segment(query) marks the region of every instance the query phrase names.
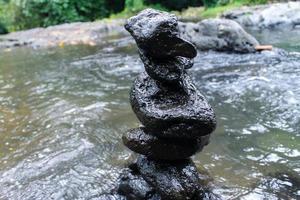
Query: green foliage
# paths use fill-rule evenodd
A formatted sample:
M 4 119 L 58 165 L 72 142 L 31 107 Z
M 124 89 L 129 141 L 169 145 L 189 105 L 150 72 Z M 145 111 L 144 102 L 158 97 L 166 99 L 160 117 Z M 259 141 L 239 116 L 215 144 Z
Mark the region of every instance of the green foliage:
M 110 17 L 111 19 L 120 18 L 128 18 L 134 15 L 140 11 L 146 8 L 153 8 L 159 10 L 167 11 L 167 9 L 160 4 L 145 4 L 144 0 L 125 0 L 125 8 L 122 12 L 115 14 L 111 14 Z
M 144 0 L 125 0 L 125 10 L 123 11 L 131 13 L 136 13 L 146 8 L 150 8 L 149 7 L 160 10 L 168 10 L 162 4 L 154 2 L 152 3 L 150 3 Z
M 8 33 L 8 31 L 6 27 L 2 24 L 0 22 L 0 34 L 4 34 Z
M 12 23 L 11 20 L 13 18 L 12 15 L 11 17 L 12 13 L 9 8 L 9 3 L 3 0 L 0 0 L 0 29 L 1 29 L 0 31 L 8 28 L 5 28 L 10 24 Z
M 124 9 L 123 14 L 126 13 L 131 13 L 133 14 L 138 12 L 144 9 L 149 7 L 154 8 L 160 10 L 170 11 L 171 10 L 181 10 L 190 6 L 199 6 L 203 5 L 202 0 L 180 0 L 175 2 L 177 3 L 174 3 L 174 0 L 125 0 L 125 11 Z
M 210 7 L 214 7 L 218 4 L 218 0 L 203 0 L 203 3 L 205 7 L 209 8 Z
M 129 12 L 136 12 L 141 10 L 145 8 L 144 1 L 142 0 L 125 0 L 125 10 L 127 10 Z
M 188 7 L 199 6 L 204 5 L 206 9 L 202 12 L 198 14 L 204 17 L 212 17 L 223 11 L 240 5 L 251 4 L 257 4 L 266 3 L 268 0 L 177 0 L 175 3 L 174 0 L 0 0 L 0 31 L 5 32 L 6 29 L 13 31 L 37 27 L 44 27 L 64 23 L 80 21 L 92 21 L 110 16 L 113 18 L 126 18 L 148 7 L 150 7 L 161 10 L 181 10 Z
M 124 0 L 12 0 L 4 2 L 4 0 L 0 0 L 1 4 L 0 3 L 1 8 L 5 8 L 6 11 L 0 11 L 0 21 L 2 18 L 6 18 L 7 23 L 13 24 L 14 28 L 12 29 L 23 29 L 35 27 L 44 27 L 64 23 L 79 21 L 91 21 L 109 16 L 110 13 L 119 12 L 124 9 Z
M 145 4 L 150 5 L 156 4 L 160 4 L 161 6 L 166 8 L 170 10 L 181 10 L 190 6 L 191 7 L 198 6 L 202 6 L 203 4 L 202 0 L 184 0 L 176 1 L 176 3 L 174 3 L 174 0 L 145 0 Z
M 83 21 L 96 20 L 94 19 L 105 17 L 109 15 L 109 11 L 108 11 L 104 0 L 88 0 L 90 1 L 82 0 L 26 0 L 23 4 L 17 5 L 20 7 L 23 26 L 29 28 L 39 26 L 47 26 L 54 25 L 62 23 L 78 21 Z
M 206 8 L 210 8 L 214 7 L 230 5 L 235 5 L 239 4 L 244 5 L 261 4 L 264 4 L 268 2 L 268 0 L 203 0 L 203 3 Z
M 268 0 L 243 0 L 246 2 L 250 4 L 264 4 L 268 3 Z
M 218 0 L 217 2 L 214 0 L 204 0 L 202 1 L 207 1 L 205 4 L 205 10 L 200 13 L 200 18 L 211 18 L 216 17 L 224 12 L 234 9 L 236 9 L 242 6 L 246 5 L 250 5 L 263 4 L 268 2 L 268 0 Z
M 200 18 L 212 18 L 216 17 L 224 12 L 234 9 L 236 9 L 244 5 L 243 3 L 239 2 L 235 2 L 224 5 L 220 5 L 213 7 L 209 7 L 205 9 L 205 10 L 200 13 Z

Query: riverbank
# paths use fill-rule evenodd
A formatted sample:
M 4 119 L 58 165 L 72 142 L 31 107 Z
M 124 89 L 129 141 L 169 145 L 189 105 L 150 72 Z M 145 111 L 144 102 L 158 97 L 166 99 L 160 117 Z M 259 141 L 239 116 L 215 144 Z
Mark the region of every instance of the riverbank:
M 62 47 L 66 45 L 75 45 L 82 44 L 87 45 L 94 46 L 102 42 L 102 38 L 109 33 L 110 34 L 119 34 L 125 32 L 123 28 L 124 20 L 119 19 L 117 20 L 105 20 L 94 22 L 81 22 L 65 24 L 53 26 L 46 28 L 37 28 L 24 31 L 14 32 L 6 35 L 0 36 L 0 48 L 10 48 L 23 46 L 27 46 L 35 48 L 43 48 L 59 46 Z
M 136 46 L 126 37 L 108 36 L 100 46 L 77 45 L 47 49 L 15 48 L 8 52 L 0 52 L 0 84 L 1 102 L 0 187 L 0 199 L 20 199 L 24 200 L 41 199 L 101 199 L 102 195 L 109 192 L 118 181 L 117 179 L 125 166 L 134 161 L 134 157 L 121 142 L 121 136 L 124 131 L 139 125 L 128 102 L 128 92 L 136 75 L 144 70 L 136 50 Z M 205 151 L 192 157 L 198 169 L 207 172 L 206 178 L 213 181 L 214 192 L 224 199 L 299 199 L 300 136 L 299 132 L 300 112 L 300 55 L 295 53 L 291 55 L 274 51 L 250 54 L 239 54 L 208 51 L 199 53 L 189 73 L 196 85 L 205 95 L 216 111 L 218 118 L 218 127 Z M 299 39 L 287 42 L 291 35 L 289 31 L 279 35 L 272 33 L 260 36 L 272 44 L 287 43 L 293 48 L 285 48 L 292 52 Z
M 104 44 L 107 39 L 107 37 L 122 36 L 128 37 L 128 40 L 133 43 L 133 41 L 123 27 L 124 20 L 112 20 L 108 22 L 101 21 L 90 23 L 74 23 L 54 26 L 46 28 L 39 28 L 26 31 L 12 33 L 2 37 L 2 42 L 0 42 L 0 48 L 8 49 L 23 46 L 35 48 L 49 48 L 57 46 L 62 47 L 69 45 L 85 45 L 94 46 Z M 213 50 L 225 52 L 247 53 L 251 52 L 255 52 L 255 47 L 260 44 L 256 39 L 249 34 L 237 23 L 231 20 L 223 19 L 208 19 L 195 23 L 180 22 L 178 26 L 182 37 L 193 43 L 198 50 L 203 51 Z
M 94 22 L 81 22 L 65 24 L 55 26 L 51 26 L 47 28 L 37 28 L 24 31 L 15 32 L 0 36 L 0 49 L 6 49 L 23 46 L 26 46 L 34 48 L 63 47 L 67 45 L 78 45 L 80 44 L 93 46 L 102 44 L 105 37 L 121 34 L 127 34 L 123 27 L 124 19 L 107 19 Z M 246 7 L 236 10 L 228 11 L 218 17 L 225 18 L 238 22 L 243 26 L 253 29 L 260 28 L 260 29 L 288 25 L 294 29 L 299 28 L 300 24 L 300 2 L 291 2 L 287 3 L 278 3 L 265 5 Z M 211 39 L 206 46 L 211 46 L 209 47 L 199 47 L 200 50 L 210 50 L 208 49 L 217 50 L 224 49 L 223 47 L 235 45 L 248 44 L 250 40 L 250 50 L 246 52 L 253 52 L 253 46 L 259 44 L 252 39 L 250 39 L 246 32 L 236 25 L 237 28 L 224 28 L 224 23 L 210 23 L 208 28 L 214 31 L 193 34 L 193 38 L 188 38 L 191 40 L 198 41 L 197 37 L 203 37 L 206 33 L 207 35 L 206 39 Z M 194 9 L 186 12 L 179 13 L 179 18 L 183 21 L 198 21 L 201 17 L 198 10 Z M 227 42 L 233 40 L 233 36 L 238 39 L 242 39 L 239 43 L 235 42 Z M 205 21 L 199 22 L 197 26 L 201 28 L 202 24 L 206 22 Z M 198 45 L 205 44 L 203 42 L 196 44 Z M 194 31 L 195 26 L 191 25 Z M 278 13 L 274 17 L 273 13 Z M 230 7 L 225 7 L 225 10 Z M 197 27 L 194 32 L 197 32 Z M 215 44 L 215 48 L 212 44 Z M 215 11 L 211 13 L 216 13 Z
M 239 9 L 229 11 L 225 13 L 220 17 L 233 20 L 245 27 L 250 27 L 256 29 L 281 28 L 300 29 L 300 1 L 297 2 L 279 3 L 264 5 L 249 7 L 243 7 Z

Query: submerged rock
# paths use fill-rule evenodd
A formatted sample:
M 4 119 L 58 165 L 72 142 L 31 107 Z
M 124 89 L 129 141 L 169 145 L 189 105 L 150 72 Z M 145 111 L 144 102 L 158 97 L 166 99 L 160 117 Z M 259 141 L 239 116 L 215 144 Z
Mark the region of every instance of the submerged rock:
M 179 24 L 181 36 L 186 39 L 193 43 L 199 50 L 203 51 L 212 50 L 229 52 L 248 53 L 255 52 L 255 46 L 259 44 L 257 40 L 253 36 L 249 34 L 237 23 L 235 21 L 223 19 L 209 19 L 194 23 L 181 23 Z
M 283 27 L 296 28 L 300 26 L 300 2 L 290 2 L 286 3 L 277 3 L 273 4 L 261 5 L 250 7 L 245 7 L 223 13 L 222 17 L 236 21 L 242 25 L 245 26 L 262 29 L 265 28 L 278 28 Z
M 204 198 L 205 194 L 205 190 L 201 186 L 201 180 L 199 177 L 198 172 L 194 164 L 191 160 L 181 160 L 177 162 L 171 162 L 171 163 L 163 161 L 155 161 L 142 156 L 140 156 L 137 161 L 137 167 L 143 178 L 152 186 L 157 189 L 157 191 L 163 199 L 170 199 L 183 200 L 190 199 L 199 200 Z
M 124 172 L 120 180 L 118 191 L 119 194 L 129 200 L 203 200 L 217 200 L 221 198 L 214 194 L 209 187 L 202 187 L 208 182 L 209 177 L 204 174 L 200 174 L 191 159 L 187 159 L 171 162 L 152 160 L 140 155 L 137 161 L 129 166 L 130 170 Z
M 125 196 L 127 200 L 146 200 L 150 199 L 154 196 L 155 192 L 155 189 L 148 184 L 138 173 L 138 172 L 131 171 L 126 173 L 122 175 L 118 190 L 118 193 Z

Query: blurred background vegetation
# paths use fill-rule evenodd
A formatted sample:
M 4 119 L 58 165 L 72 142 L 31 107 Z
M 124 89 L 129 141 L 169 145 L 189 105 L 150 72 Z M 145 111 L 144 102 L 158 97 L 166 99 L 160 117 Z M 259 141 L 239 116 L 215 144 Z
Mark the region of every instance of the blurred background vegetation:
M 145 8 L 150 7 L 162 10 L 173 11 L 181 11 L 190 7 L 199 7 L 202 9 L 191 9 L 186 11 L 189 12 L 193 11 L 204 17 L 211 17 L 224 10 L 246 4 L 257 4 L 266 3 L 268 0 L 175 0 L 96 0 L 0 0 L 0 33 L 6 33 L 9 31 L 14 31 L 27 29 L 37 27 L 45 27 L 65 23 L 81 21 L 92 21 L 104 18 L 117 18 L 128 17 Z

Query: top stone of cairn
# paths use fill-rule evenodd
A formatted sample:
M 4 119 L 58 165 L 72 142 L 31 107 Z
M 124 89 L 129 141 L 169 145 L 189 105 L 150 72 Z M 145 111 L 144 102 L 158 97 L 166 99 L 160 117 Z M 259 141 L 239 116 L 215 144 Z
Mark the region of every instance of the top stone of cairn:
M 139 48 L 142 53 L 155 58 L 174 57 L 179 56 L 189 58 L 194 58 L 197 54 L 195 47 L 189 42 L 179 37 L 179 34 L 177 18 L 174 14 L 170 14 L 166 12 L 159 11 L 152 9 L 145 9 L 137 15 L 132 17 L 128 19 L 125 25 L 126 30 L 129 31 L 135 40 Z

